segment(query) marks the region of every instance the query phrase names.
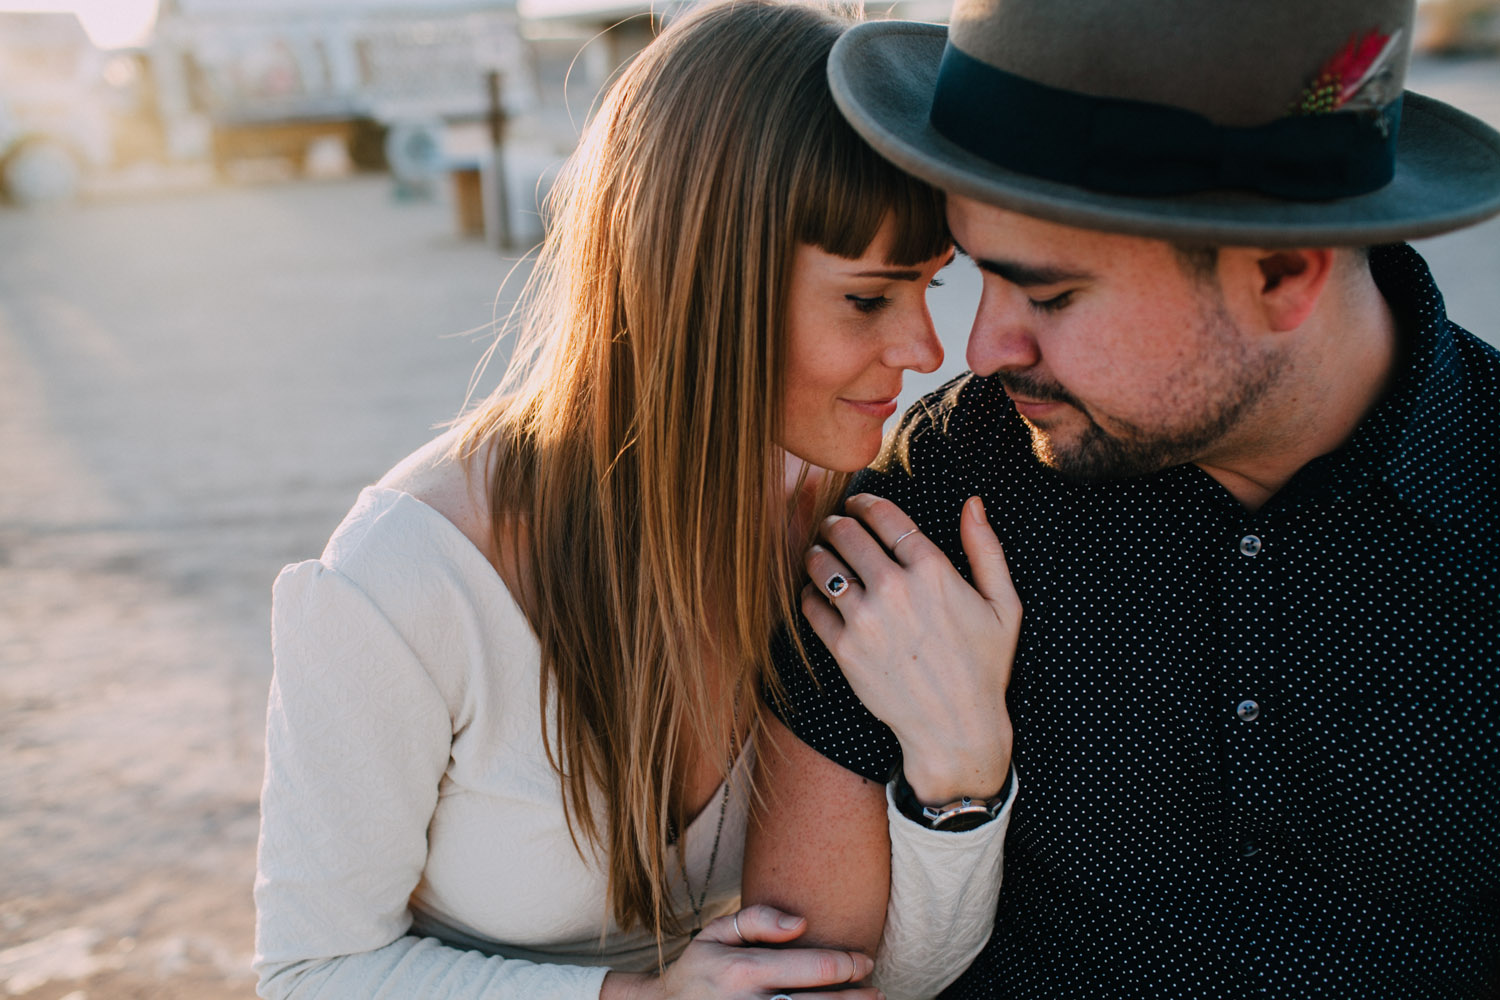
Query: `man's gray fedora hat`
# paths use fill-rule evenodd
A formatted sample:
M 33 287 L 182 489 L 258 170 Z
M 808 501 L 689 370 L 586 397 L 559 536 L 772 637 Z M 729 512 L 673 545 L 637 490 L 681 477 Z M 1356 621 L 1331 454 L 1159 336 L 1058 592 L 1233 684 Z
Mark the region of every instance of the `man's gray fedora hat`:
M 1414 12 L 1410 0 L 956 0 L 950 27 L 882 20 L 856 25 L 836 43 L 829 62 L 830 83 L 839 106 L 860 133 L 896 165 L 947 190 L 1044 219 L 1087 228 L 1198 243 L 1265 245 L 1333 245 L 1382 243 L 1450 231 L 1500 212 L 1500 133 L 1450 105 L 1403 90 Z

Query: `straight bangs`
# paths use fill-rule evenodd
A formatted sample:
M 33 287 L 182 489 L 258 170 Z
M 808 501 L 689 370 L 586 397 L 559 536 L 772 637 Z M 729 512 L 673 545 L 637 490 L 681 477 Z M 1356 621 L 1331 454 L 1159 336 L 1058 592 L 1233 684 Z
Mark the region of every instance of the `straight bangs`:
M 953 245 L 945 217 L 945 199 L 941 191 L 905 173 L 878 155 L 846 122 L 828 99 L 823 120 L 811 131 L 822 139 L 811 154 L 792 203 L 804 210 L 795 227 L 800 241 L 847 259 L 857 259 L 866 252 L 887 218 L 893 223 L 893 239 L 887 264 L 904 267 L 916 266 L 946 252 Z

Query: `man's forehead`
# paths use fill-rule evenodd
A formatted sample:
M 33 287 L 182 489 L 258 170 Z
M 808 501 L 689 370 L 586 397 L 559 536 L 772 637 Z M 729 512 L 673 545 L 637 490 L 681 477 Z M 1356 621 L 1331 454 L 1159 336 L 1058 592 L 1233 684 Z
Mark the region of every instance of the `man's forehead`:
M 957 246 L 984 268 L 1020 285 L 1038 285 L 1092 276 L 1125 258 L 1148 259 L 1159 255 L 1167 245 L 1160 240 L 1083 229 L 1043 220 L 958 195 L 949 194 L 947 209 L 949 225 Z

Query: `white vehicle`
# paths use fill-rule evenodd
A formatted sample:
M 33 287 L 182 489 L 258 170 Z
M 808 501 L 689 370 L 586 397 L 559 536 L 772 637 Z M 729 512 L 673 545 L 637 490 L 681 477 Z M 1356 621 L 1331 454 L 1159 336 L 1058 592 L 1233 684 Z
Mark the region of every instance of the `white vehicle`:
M 73 13 L 0 13 L 0 188 L 11 201 L 26 206 L 71 200 L 76 194 L 85 171 L 109 164 L 112 154 L 112 135 L 101 76 L 102 59 Z

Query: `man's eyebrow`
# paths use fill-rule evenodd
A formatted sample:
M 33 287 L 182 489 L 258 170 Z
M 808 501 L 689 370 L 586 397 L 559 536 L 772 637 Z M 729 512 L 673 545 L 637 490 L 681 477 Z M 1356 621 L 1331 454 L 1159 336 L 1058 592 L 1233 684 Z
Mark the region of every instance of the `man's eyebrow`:
M 1018 287 L 1036 287 L 1090 279 L 1094 276 L 1088 272 L 1074 271 L 1056 267 L 1028 265 L 1013 261 L 975 258 L 975 264 L 979 269 L 993 274 Z M 955 252 L 971 257 L 955 240 Z
M 1008 282 L 1022 288 L 1053 285 L 1093 278 L 1089 272 L 1073 271 L 1058 267 L 1029 265 L 1018 262 L 1006 260 L 977 259 L 975 263 L 982 270 L 996 275 Z

